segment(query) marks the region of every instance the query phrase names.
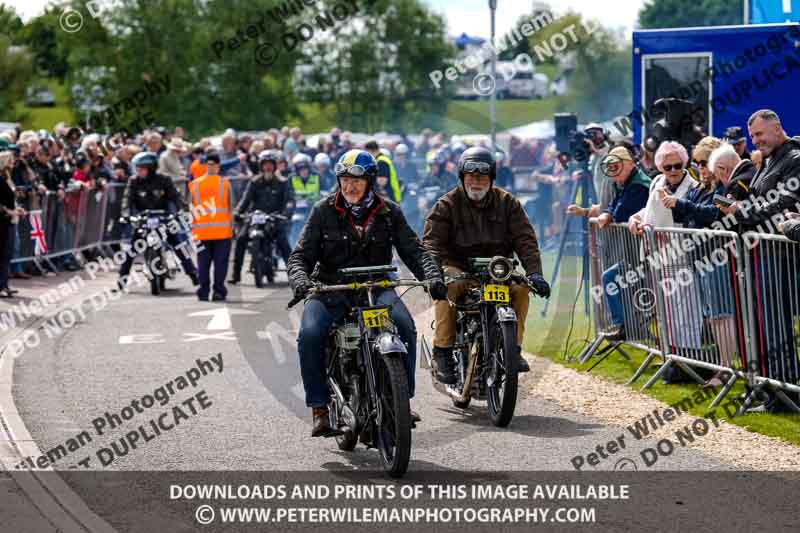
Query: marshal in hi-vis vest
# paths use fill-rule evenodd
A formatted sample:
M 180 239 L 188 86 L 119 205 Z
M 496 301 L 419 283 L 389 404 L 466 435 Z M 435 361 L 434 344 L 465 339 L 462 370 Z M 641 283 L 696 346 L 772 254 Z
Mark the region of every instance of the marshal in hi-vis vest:
M 230 184 L 228 179 L 215 175 L 211 176 L 207 175 L 192 181 L 189 185 L 192 197 L 193 207 L 193 217 L 192 232 L 195 240 L 201 241 L 230 239 L 233 235 L 233 229 L 232 216 L 230 208 Z

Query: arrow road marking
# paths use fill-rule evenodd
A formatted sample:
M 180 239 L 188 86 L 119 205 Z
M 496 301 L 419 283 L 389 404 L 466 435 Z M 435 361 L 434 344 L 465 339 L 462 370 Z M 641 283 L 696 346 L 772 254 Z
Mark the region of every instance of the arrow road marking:
M 259 314 L 259 312 L 242 309 L 230 309 L 226 307 L 216 309 L 191 313 L 188 315 L 189 317 L 200 316 L 210 316 L 212 317 L 208 323 L 207 330 L 230 330 L 232 325 L 231 315 L 250 315 Z
M 210 334 L 198 333 L 182 333 L 187 338 L 184 338 L 184 342 L 194 342 L 204 340 L 228 340 L 233 341 L 237 340 L 234 331 L 225 331 L 223 332 Z

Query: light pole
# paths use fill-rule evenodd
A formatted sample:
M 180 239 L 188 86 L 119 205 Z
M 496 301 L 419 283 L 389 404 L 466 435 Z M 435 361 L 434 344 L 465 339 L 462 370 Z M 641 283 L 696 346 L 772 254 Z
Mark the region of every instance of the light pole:
M 490 96 L 490 110 L 491 132 L 491 137 L 492 151 L 496 152 L 496 82 L 497 78 L 496 65 L 497 56 L 493 52 L 491 60 L 491 66 L 492 78 L 494 82 L 494 87 Z M 489 5 L 491 12 L 491 40 L 492 50 L 495 51 L 495 14 L 497 6 L 497 0 L 489 0 Z

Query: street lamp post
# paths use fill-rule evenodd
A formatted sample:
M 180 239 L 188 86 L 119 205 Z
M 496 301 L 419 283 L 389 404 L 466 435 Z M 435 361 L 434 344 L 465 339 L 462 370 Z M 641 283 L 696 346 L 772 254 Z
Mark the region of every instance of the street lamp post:
M 497 79 L 496 64 L 497 59 L 496 54 L 492 53 L 491 64 L 492 78 L 494 82 L 494 88 L 491 93 L 490 98 L 491 139 L 492 151 L 496 151 L 496 128 L 497 124 L 496 115 L 496 81 Z M 495 50 L 495 16 L 497 5 L 497 0 L 489 0 L 489 5 L 491 12 L 491 40 L 492 50 Z

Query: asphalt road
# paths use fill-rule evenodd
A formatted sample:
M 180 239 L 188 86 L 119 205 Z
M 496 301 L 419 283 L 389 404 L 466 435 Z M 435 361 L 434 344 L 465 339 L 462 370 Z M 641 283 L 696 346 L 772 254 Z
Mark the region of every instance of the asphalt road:
M 164 296 L 152 297 L 141 287 L 97 312 L 88 312 L 85 320 L 52 340 L 45 339 L 39 349 L 26 351 L 16 362 L 13 391 L 17 407 L 43 454 L 85 430 L 94 438 L 53 465 L 60 470 L 91 456 L 90 467 L 117 470 L 324 470 L 381 468 L 377 452 L 360 447 L 353 453 L 340 452 L 332 440 L 310 438 L 310 412 L 304 405 L 295 340 L 302 307 L 290 313 L 284 308 L 291 295 L 285 283 L 258 290 L 249 281 L 232 288 L 226 305 L 196 301 L 187 280 L 180 280 Z M 624 432 L 622 428 L 607 426 L 522 392 L 511 427 L 495 428 L 489 421 L 483 402 L 474 402 L 467 411 L 458 409 L 432 387 L 428 371 L 417 366 L 417 396 L 411 403 L 424 419 L 414 433 L 411 470 L 571 470 L 571 458 L 588 453 Z M 207 394 L 206 407 L 187 405 L 178 425 L 123 455 L 117 452 L 107 466 L 101 464 L 96 451 L 203 390 Z M 174 385 L 168 404 L 151 406 L 112 429 L 113 416 L 106 418 L 105 413 L 121 415 L 124 407 L 172 381 Z M 673 470 L 720 469 L 724 466 L 688 449 L 676 451 L 664 467 Z M 220 353 L 224 365 L 181 390 L 175 379 Z M 414 314 L 423 310 L 426 296 L 405 296 Z M 613 469 L 616 461 L 605 460 L 596 469 Z M 98 417 L 106 420 L 100 436 L 94 424 Z
M 231 288 L 227 304 L 197 301 L 187 280 L 182 280 L 160 297 L 151 297 L 144 286 L 96 311 L 87 311 L 85 320 L 50 340 L 44 334 L 42 345 L 19 356 L 14 367 L 14 404 L 44 456 L 63 445 L 66 452 L 51 465 L 58 470 L 85 467 L 103 472 L 136 471 L 140 477 L 121 493 L 132 501 L 121 506 L 120 481 L 81 480 L 74 471 L 64 478 L 97 514 L 124 531 L 142 530 L 141 509 L 159 509 L 170 515 L 163 489 L 152 486 L 168 474 L 153 471 L 255 471 L 327 473 L 337 479 L 362 472 L 384 481 L 378 452 L 360 446 L 353 452 L 340 452 L 332 440 L 310 438 L 311 416 L 304 404 L 295 343 L 301 308 L 291 314 L 284 308 L 291 295 L 284 281 L 266 289 L 256 289 L 249 278 L 242 285 Z M 411 404 L 424 418 L 415 431 L 408 478 L 430 474 L 443 481 L 464 471 L 486 476 L 495 472 L 572 471 L 571 458 L 587 454 L 624 433 L 624 428 L 608 426 L 521 391 L 514 420 L 505 430 L 492 426 L 482 402 L 474 402 L 467 411 L 458 409 L 432 387 L 427 370 L 417 367 L 417 395 Z M 722 470 L 730 468 L 684 447 L 651 470 Z M 424 312 L 427 296 L 411 293 L 404 298 L 414 314 Z M 613 469 L 627 452 L 621 452 L 588 471 Z M 172 429 L 156 433 L 153 421 L 159 419 Z M 177 518 L 174 526 L 163 530 L 192 530 Z M 138 431 L 134 449 L 124 437 Z M 104 492 L 118 490 L 114 498 L 103 498 Z M 634 458 L 642 446 L 630 449 Z M 428 325 L 417 323 L 420 332 Z

